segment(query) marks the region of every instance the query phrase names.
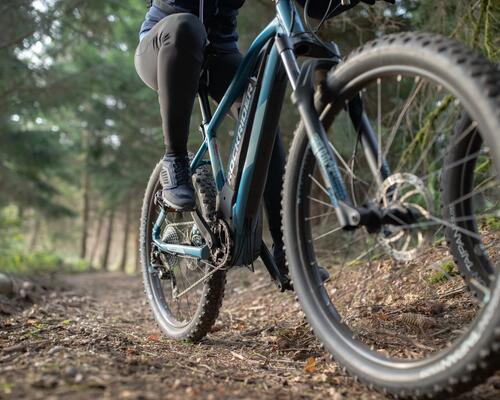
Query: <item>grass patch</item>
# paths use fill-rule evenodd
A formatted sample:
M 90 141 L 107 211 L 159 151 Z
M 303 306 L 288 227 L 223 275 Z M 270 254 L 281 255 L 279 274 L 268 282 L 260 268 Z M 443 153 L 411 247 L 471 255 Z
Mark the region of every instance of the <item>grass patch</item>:
M 8 207 L 0 210 L 0 271 L 8 273 L 23 275 L 35 272 L 48 272 L 55 271 L 76 272 L 88 270 L 91 266 L 88 262 L 71 256 L 71 258 L 64 257 L 57 252 L 49 250 L 40 250 L 34 251 L 29 248 L 26 238 L 23 234 L 22 222 L 16 214 L 14 209 Z
M 500 218 L 499 218 L 495 216 L 490 216 L 485 219 L 485 223 L 487 227 L 491 229 L 496 231 L 500 230 Z
M 2 392 L 6 395 L 10 395 L 12 392 L 13 386 L 14 388 L 13 384 L 6 382 L 1 382 L 0 385 L 0 392 Z
M 440 270 L 435 272 L 429 276 L 428 281 L 432 284 L 437 284 L 445 282 L 451 277 L 456 276 L 457 274 L 454 261 L 452 260 L 448 260 L 443 263 L 438 267 Z
M 41 251 L 29 253 L 16 251 L 5 254 L 6 253 L 0 255 L 0 270 L 3 272 L 19 274 L 27 274 L 33 272 L 49 272 L 53 271 L 80 272 L 90 269 L 90 265 L 87 261 L 79 259 L 73 260 L 65 260 L 63 257 L 56 253 L 48 251 Z

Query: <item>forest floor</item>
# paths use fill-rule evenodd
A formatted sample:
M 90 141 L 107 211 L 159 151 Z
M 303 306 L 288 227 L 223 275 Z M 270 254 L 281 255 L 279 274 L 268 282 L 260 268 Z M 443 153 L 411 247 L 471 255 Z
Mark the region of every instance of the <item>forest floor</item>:
M 14 302 L 0 297 L 0 399 L 179 399 L 192 398 L 215 399 L 227 398 L 274 399 L 296 398 L 311 399 L 384 399 L 382 395 L 372 392 L 344 374 L 319 347 L 302 316 L 292 293 L 279 293 L 261 269 L 254 274 L 244 270 L 229 273 L 229 285 L 219 320 L 205 340 L 196 345 L 167 340 L 162 337 L 149 312 L 140 277 L 113 273 L 93 273 L 65 276 L 38 281 L 36 285 L 26 284 L 20 289 L 23 300 Z M 470 393 L 460 396 L 461 400 L 500 398 L 500 375 L 498 374 Z

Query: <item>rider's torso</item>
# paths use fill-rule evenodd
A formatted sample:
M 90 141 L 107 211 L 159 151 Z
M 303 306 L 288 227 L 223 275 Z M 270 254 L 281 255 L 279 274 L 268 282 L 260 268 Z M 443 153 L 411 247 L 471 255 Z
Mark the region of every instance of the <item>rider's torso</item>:
M 236 32 L 236 19 L 239 9 L 243 4 L 245 0 L 204 0 L 204 18 L 209 40 L 214 47 L 224 50 L 228 50 L 237 49 L 237 44 L 238 36 Z M 199 0 L 154 0 L 152 6 L 146 15 L 144 23 L 142 24 L 140 33 L 141 39 L 160 21 L 167 16 L 172 14 L 185 12 L 199 15 Z

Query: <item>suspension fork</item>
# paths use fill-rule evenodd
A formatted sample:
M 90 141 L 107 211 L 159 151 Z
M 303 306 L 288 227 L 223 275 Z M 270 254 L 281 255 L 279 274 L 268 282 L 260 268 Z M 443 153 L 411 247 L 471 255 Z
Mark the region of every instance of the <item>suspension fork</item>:
M 340 172 L 335 156 L 329 142 L 323 125 L 314 103 L 314 76 L 316 69 L 335 66 L 339 61 L 330 59 L 309 60 L 299 69 L 293 47 L 289 37 L 284 35 L 278 35 L 276 39 L 276 45 L 293 90 L 292 99 L 297 106 L 306 130 L 311 149 L 318 162 L 323 179 L 326 184 L 326 190 L 331 202 L 335 209 L 340 225 L 345 228 L 358 226 L 360 222 L 360 213 L 353 207 Z
M 355 227 L 361 223 L 360 211 L 364 214 L 365 210 L 355 209 L 345 187 L 335 156 L 329 142 L 314 101 L 315 85 L 314 77 L 317 69 L 328 70 L 337 65 L 341 59 L 337 50 L 335 58 L 310 60 L 304 63 L 303 68 L 299 69 L 292 44 L 288 36 L 279 35 L 276 40 L 276 44 L 289 79 L 294 91 L 292 97 L 294 102 L 298 107 L 302 120 L 305 126 L 311 149 L 317 160 L 324 180 L 327 184 L 327 191 L 331 201 L 336 210 L 337 216 L 342 227 Z M 392 173 L 379 145 L 378 140 L 368 117 L 365 113 L 361 96 L 357 94 L 347 105 L 347 110 L 356 132 L 359 134 L 368 164 L 376 182 L 380 185 Z

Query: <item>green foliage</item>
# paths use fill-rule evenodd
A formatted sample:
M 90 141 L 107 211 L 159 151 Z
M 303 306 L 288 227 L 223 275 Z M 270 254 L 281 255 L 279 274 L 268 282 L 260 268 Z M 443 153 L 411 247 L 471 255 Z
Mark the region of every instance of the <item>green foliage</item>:
M 24 235 L 22 233 L 22 224 L 16 213 L 15 207 L 8 207 L 0 211 L 0 271 L 4 272 L 21 273 L 28 273 L 32 271 L 83 271 L 89 269 L 90 265 L 87 261 L 78 259 L 74 260 L 68 260 L 55 252 L 49 250 L 35 251 L 29 251 Z
M 457 275 L 456 268 L 455 264 L 453 260 L 448 260 L 443 263 L 438 267 L 436 272 L 430 275 L 428 279 L 431 284 L 437 284 L 445 282 L 451 277 Z
M 135 216 L 150 172 L 163 151 L 161 125 L 156 94 L 142 83 L 135 72 L 133 58 L 138 39 L 138 30 L 146 11 L 143 1 L 61 0 L 2 0 L 0 7 L 0 135 L 0 261 L 11 268 L 21 268 L 22 262 L 34 268 L 38 265 L 61 265 L 54 254 L 75 253 L 75 238 L 91 223 L 82 218 L 86 197 L 90 208 L 90 219 L 107 213 L 108 209 L 120 209 L 131 199 Z M 363 5 L 326 23 L 321 33 L 324 38 L 337 41 L 344 53 L 364 42 L 385 33 L 404 30 L 428 30 L 456 37 L 468 43 L 494 60 L 499 60 L 499 2 L 494 0 L 439 2 L 428 0 L 398 0 L 394 8 L 380 1 L 374 8 Z M 274 4 L 269 1 L 247 1 L 239 17 L 240 48 L 245 51 L 259 30 L 265 26 L 274 15 Z M 280 123 L 286 144 L 290 143 L 293 130 L 298 120 L 296 110 L 287 99 Z M 427 125 L 418 132 L 415 148 L 422 148 L 434 126 L 435 119 L 431 113 Z M 231 138 L 226 132 L 234 128 L 234 121 L 227 121 L 219 135 L 221 149 L 229 149 Z M 200 138 L 196 133 L 199 117 L 194 117 L 190 142 L 192 150 Z M 35 238 L 40 237 L 28 257 L 25 250 L 27 243 L 25 231 Z M 45 228 L 43 232 L 33 232 L 33 221 L 43 221 Z M 339 132 L 339 143 L 344 139 Z
M 90 266 L 88 262 L 84 260 L 77 260 L 69 261 L 59 254 L 49 251 L 23 252 L 14 251 L 16 252 L 5 253 L 0 256 L 0 271 L 19 274 L 27 274 L 33 272 L 48 272 L 52 271 L 61 273 L 66 272 L 80 272 L 88 270 Z
M 495 231 L 499 231 L 500 229 L 500 218 L 493 216 L 488 216 L 487 218 L 486 216 L 485 222 L 487 227 Z
M 22 236 L 20 233 L 20 225 L 19 220 L 16 218 L 13 206 L 8 208 L 0 209 L 0 270 L 3 263 L 1 260 L 6 259 L 16 252 L 21 248 L 23 241 Z

